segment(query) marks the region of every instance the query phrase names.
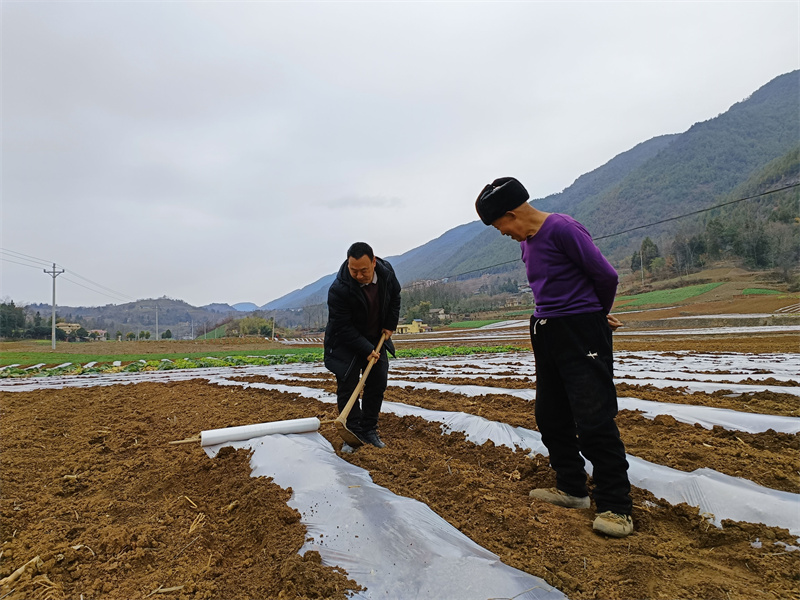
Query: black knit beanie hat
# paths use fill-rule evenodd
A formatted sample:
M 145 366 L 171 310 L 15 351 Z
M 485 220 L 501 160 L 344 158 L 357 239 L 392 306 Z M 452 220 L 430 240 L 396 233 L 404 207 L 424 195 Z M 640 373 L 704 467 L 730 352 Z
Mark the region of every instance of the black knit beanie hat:
M 476 209 L 481 219 L 485 225 L 490 225 L 497 219 L 501 217 L 507 212 L 513 210 L 526 202 L 529 198 L 528 192 L 518 180 L 512 177 L 504 177 L 495 180 L 490 184 L 485 186 L 476 200 Z

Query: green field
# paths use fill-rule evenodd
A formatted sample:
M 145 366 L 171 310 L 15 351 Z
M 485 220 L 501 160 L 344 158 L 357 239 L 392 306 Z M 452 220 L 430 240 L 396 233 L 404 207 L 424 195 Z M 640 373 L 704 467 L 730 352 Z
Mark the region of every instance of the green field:
M 219 327 L 202 335 L 198 335 L 195 339 L 197 340 L 216 339 L 225 337 L 227 329 L 227 325 L 223 325 Z
M 681 302 L 708 292 L 723 284 L 721 282 L 716 282 L 689 286 L 675 289 L 654 291 L 630 296 L 620 296 L 616 298 L 617 308 L 625 309 L 650 305 L 669 305 Z
M 198 368 L 255 365 L 265 366 L 279 364 L 322 361 L 324 352 L 320 349 L 301 350 L 291 349 L 256 351 L 227 351 L 169 354 L 140 354 L 100 355 L 37 353 L 3 353 L 0 366 L 13 365 L 17 366 L 0 370 L 0 378 L 19 377 L 38 377 L 70 374 L 70 375 Z M 396 358 L 410 358 L 432 356 L 442 356 L 519 351 L 517 346 L 464 346 L 460 347 L 440 346 L 441 347 L 398 349 Z M 43 362 L 44 366 L 25 370 L 26 366 L 38 365 Z M 90 367 L 82 366 L 93 362 L 98 363 Z M 112 364 L 116 361 L 123 363 L 118 366 Z
M 307 352 L 289 348 L 267 350 L 211 351 L 184 353 L 132 354 L 87 354 L 48 352 L 3 352 L 0 356 L 0 366 L 15 364 L 28 365 L 43 363 L 51 365 L 67 362 L 79 363 L 96 362 L 112 362 L 116 361 L 129 362 L 143 360 L 159 360 L 164 359 L 175 360 L 183 358 L 193 358 L 240 356 L 267 356 L 293 354 Z
M 450 323 L 447 327 L 456 328 L 476 328 L 491 324 L 496 323 L 501 321 L 501 319 L 491 319 L 489 320 L 485 320 L 463 321 Z
M 780 295 L 784 292 L 772 289 L 754 288 L 747 288 L 742 291 L 742 295 Z

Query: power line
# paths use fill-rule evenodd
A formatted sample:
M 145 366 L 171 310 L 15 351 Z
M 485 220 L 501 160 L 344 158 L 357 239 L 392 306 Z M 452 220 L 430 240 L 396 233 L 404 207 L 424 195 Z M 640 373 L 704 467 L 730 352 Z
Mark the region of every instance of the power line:
M 796 183 L 746 197 L 722 203 L 703 209 L 692 211 L 602 236 L 596 237 L 594 241 L 602 240 L 687 217 L 707 212 L 730 205 L 798 187 L 800 183 Z M 109 292 L 115 296 L 89 287 L 65 277 L 66 281 L 98 294 L 117 300 L 135 300 L 134 298 L 97 283 L 73 271 L 69 273 L 95 286 Z M 515 259 L 486 266 L 439 278 L 440 281 L 511 264 L 518 263 L 519 259 Z M 15 258 L 34 261 L 50 266 L 51 262 L 14 251 L 0 248 L 0 252 L 8 254 Z M 264 309 L 270 311 L 299 309 L 326 304 L 324 303 L 279 309 Z M 40 267 L 19 262 L 0 256 L 3 261 L 39 269 Z M 405 290 L 416 287 L 412 284 L 400 288 Z M 55 270 L 56 263 L 52 263 Z
M 122 299 L 135 300 L 135 299 L 128 295 L 117 291 L 97 283 L 77 273 L 71 269 L 70 274 L 79 278 L 97 287 L 105 290 L 122 298 Z M 77 285 L 81 285 L 76 282 L 71 282 Z M 103 293 L 98 291 L 97 293 Z
M 770 194 L 794 188 L 800 186 L 800 183 L 793 184 L 751 196 L 730 201 L 715 205 L 707 208 L 689 212 L 676 216 L 624 230 L 610 234 L 593 238 L 596 241 L 613 237 L 641 229 L 702 213 L 733 204 L 761 197 Z M 518 259 L 507 261 L 453 275 L 447 276 L 441 279 L 460 276 L 518 262 Z
M 77 277 L 100 289 L 94 289 L 66 277 L 63 279 L 73 284 L 93 292 L 113 299 L 119 301 L 135 301 L 135 298 L 93 281 L 83 276 L 72 270 L 69 270 L 70 275 Z M 40 265 L 51 265 L 60 267 L 62 270 L 66 270 L 66 268 L 51 261 L 48 261 L 22 253 L 2 248 L 0 252 L 4 253 L 14 258 L 40 263 Z M 2 260 L 8 262 L 37 269 L 42 267 L 36 265 L 19 262 L 6 257 L 0 256 Z M 110 292 L 113 296 L 106 293 Z
M 41 266 L 37 266 L 20 262 L 14 261 L 4 257 L 0 257 L 0 261 L 1 260 L 15 264 L 32 268 L 33 268 L 37 270 L 42 267 Z
M 100 294 L 115 300 L 128 300 L 128 297 L 116 297 L 94 289 L 72 280 L 67 277 L 64 277 L 64 280 L 95 293 Z M 71 271 L 70 273 L 74 275 Z
M 49 266 L 52 261 L 48 261 L 31 256 L 11 250 L 5 249 L 0 248 L 0 252 L 12 255 L 13 258 L 24 259 L 37 262 L 43 265 Z
M 795 183 L 783 187 L 774 189 L 754 195 L 718 204 L 707 208 L 689 212 L 679 215 L 606 235 L 593 238 L 596 241 L 613 237 L 641 229 L 645 228 L 714 210 L 722 207 L 757 198 L 798 187 L 800 183 Z M 519 262 L 519 258 L 518 259 L 502 262 L 463 272 L 438 278 L 439 281 L 457 277 Z M 267 309 L 270 310 L 290 310 L 293 308 L 302 308 L 324 304 L 324 303 L 312 305 L 307 305 L 300 307 L 294 307 L 279 309 Z M 413 283 L 402 287 L 401 289 L 406 290 L 415 287 Z
M 726 202 L 704 209 L 690 212 L 677 216 L 668 218 L 651 223 L 635 227 L 608 235 L 595 238 L 593 239 L 597 240 L 605 239 L 640 229 L 668 222 L 709 211 L 736 203 L 761 197 L 770 194 L 794 188 L 800 186 L 800 182 L 751 196 Z

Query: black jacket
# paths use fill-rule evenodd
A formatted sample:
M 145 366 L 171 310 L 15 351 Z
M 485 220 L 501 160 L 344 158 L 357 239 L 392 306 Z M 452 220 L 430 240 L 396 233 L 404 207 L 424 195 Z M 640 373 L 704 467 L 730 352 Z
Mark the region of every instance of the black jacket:
M 371 341 L 364 335 L 367 324 L 367 303 L 360 285 L 349 273 L 347 260 L 345 260 L 328 292 L 328 308 L 329 314 L 324 341 L 325 366 L 339 377 L 346 377 L 357 361 L 366 360 L 378 341 Z M 380 327 L 392 331 L 396 330 L 399 318 L 400 306 L 400 285 L 392 267 L 387 261 L 377 257 L 375 270 L 378 276 L 378 285 L 381 310 Z M 390 338 L 384 342 L 384 346 L 393 356 L 396 352 Z

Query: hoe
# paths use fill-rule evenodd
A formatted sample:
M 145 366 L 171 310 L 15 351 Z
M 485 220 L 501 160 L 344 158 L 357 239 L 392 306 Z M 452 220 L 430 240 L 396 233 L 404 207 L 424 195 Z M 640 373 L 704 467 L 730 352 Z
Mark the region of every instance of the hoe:
M 336 427 L 338 435 L 352 447 L 358 447 L 364 444 L 346 425 L 346 421 L 349 414 L 363 388 L 370 370 L 376 361 L 373 357 L 369 362 L 358 384 L 341 413 L 335 420 L 321 421 L 315 417 L 262 423 L 203 431 L 197 436 L 181 440 L 171 441 L 170 444 L 180 444 L 200 441 L 201 446 L 207 446 L 236 441 L 240 441 L 272 434 L 310 433 L 318 430 L 321 425 L 334 423 Z M 382 335 L 380 340 L 375 349 L 379 354 L 386 335 Z

